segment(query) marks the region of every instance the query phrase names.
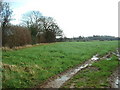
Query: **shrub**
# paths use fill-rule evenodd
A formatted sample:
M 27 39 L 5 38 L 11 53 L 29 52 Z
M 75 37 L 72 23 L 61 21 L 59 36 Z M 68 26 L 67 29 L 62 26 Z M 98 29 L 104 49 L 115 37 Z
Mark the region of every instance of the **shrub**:
M 16 46 L 20 46 L 28 44 L 31 44 L 31 35 L 30 31 L 26 28 L 19 26 L 10 26 L 9 28 L 5 29 L 5 33 L 3 33 L 2 40 L 3 41 L 2 45 L 5 46 L 12 48 L 12 47 Z

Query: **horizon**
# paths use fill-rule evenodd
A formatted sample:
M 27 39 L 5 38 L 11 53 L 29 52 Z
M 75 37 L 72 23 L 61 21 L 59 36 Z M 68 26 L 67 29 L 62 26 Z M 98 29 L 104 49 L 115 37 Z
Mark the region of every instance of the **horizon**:
M 103 0 L 99 1 L 93 0 L 89 1 L 89 0 L 84 1 L 74 0 L 65 0 L 67 1 L 61 0 L 57 0 L 59 1 L 54 0 L 48 1 L 50 0 L 24 0 L 4 0 L 5 2 L 9 2 L 13 11 L 13 18 L 17 19 L 13 21 L 11 21 L 12 24 L 17 25 L 21 23 L 21 18 L 24 13 L 34 10 L 40 11 L 41 12 L 43 16 L 49 16 L 54 18 L 60 27 L 63 31 L 65 36 L 69 38 L 81 36 L 87 37 L 89 36 L 98 35 L 103 36 L 101 35 L 113 36 L 118 37 L 118 16 L 118 1 L 120 0 Z

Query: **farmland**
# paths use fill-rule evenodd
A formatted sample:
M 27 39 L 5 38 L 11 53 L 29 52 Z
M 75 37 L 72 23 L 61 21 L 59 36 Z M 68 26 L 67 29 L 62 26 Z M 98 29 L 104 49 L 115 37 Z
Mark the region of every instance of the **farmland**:
M 48 45 L 36 46 L 30 48 L 26 48 L 18 50 L 7 51 L 3 51 L 2 55 L 3 57 L 3 61 L 2 59 L 3 65 L 3 88 L 15 88 L 13 87 L 20 88 L 30 88 L 42 83 L 49 78 L 54 76 L 62 72 L 79 64 L 81 64 L 92 57 L 93 55 L 97 54 L 101 57 L 108 53 L 109 52 L 115 51 L 118 46 L 118 42 L 116 41 L 95 41 L 91 42 L 64 42 L 49 44 Z M 95 66 L 98 66 L 103 64 L 101 63 L 106 63 L 107 61 L 106 62 L 102 62 L 99 64 L 95 64 Z M 114 60 L 113 64 L 115 62 L 115 66 L 113 69 L 116 67 L 116 62 Z M 109 66 L 107 67 L 105 68 L 109 68 Z M 103 67 L 101 66 L 100 66 L 101 68 Z M 114 56 L 113 58 L 115 58 Z M 108 70 L 110 69 L 106 69 Z M 77 77 L 79 77 L 78 75 Z

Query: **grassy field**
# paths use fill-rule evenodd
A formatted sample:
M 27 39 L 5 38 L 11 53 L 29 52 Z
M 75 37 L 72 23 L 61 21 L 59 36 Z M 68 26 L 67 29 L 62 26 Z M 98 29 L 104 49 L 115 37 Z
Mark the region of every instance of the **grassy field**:
M 110 51 L 115 51 L 116 48 L 118 48 L 118 44 L 117 41 L 95 41 L 93 42 L 64 42 L 52 44 L 45 45 L 28 48 L 18 50 L 8 51 L 3 51 L 2 55 L 3 57 L 3 86 L 4 88 L 8 87 L 12 88 L 14 87 L 19 88 L 29 88 L 42 83 L 50 77 L 60 73 L 61 72 L 62 72 L 69 68 L 82 63 L 90 58 L 97 53 L 100 54 L 101 57 Z
M 105 60 L 107 59 L 99 61 L 93 64 L 92 66 L 81 71 L 77 74 L 71 79 L 62 87 L 66 88 L 70 88 L 73 84 L 74 86 L 74 88 L 109 88 L 110 86 L 109 79 L 108 79 L 112 73 L 114 70 L 115 72 L 116 67 L 118 67 L 118 58 L 116 56 L 112 56 L 111 59 L 112 60 Z

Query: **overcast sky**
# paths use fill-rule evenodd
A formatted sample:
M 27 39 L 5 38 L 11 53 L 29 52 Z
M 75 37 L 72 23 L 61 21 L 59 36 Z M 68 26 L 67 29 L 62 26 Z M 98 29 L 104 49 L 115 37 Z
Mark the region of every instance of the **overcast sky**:
M 120 0 L 5 0 L 3 1 L 12 2 L 11 5 L 11 6 L 14 12 L 14 18 L 17 19 L 11 22 L 14 24 L 19 24 L 22 14 L 31 10 L 37 10 L 41 12 L 43 16 L 50 16 L 54 18 L 57 22 L 60 27 L 64 32 L 65 36 L 70 37 L 84 36 L 101 35 L 105 35 L 118 36 L 118 1 Z

